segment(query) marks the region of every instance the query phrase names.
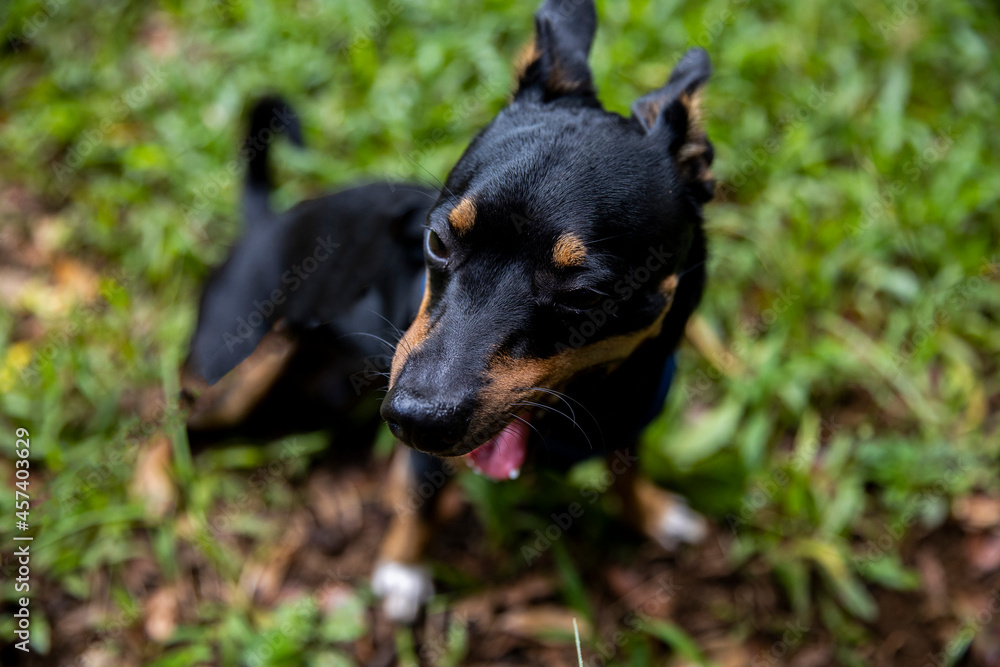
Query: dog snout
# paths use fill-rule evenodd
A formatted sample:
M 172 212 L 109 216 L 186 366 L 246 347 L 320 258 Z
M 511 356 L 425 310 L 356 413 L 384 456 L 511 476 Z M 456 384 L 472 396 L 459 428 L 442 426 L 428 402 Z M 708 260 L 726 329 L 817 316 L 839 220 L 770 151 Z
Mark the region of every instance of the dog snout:
M 467 399 L 451 402 L 444 402 L 432 400 L 404 392 L 392 390 L 381 406 L 381 415 L 385 420 L 394 436 L 404 443 L 418 450 L 434 454 L 440 454 L 450 451 L 465 438 L 474 407 L 473 400 Z

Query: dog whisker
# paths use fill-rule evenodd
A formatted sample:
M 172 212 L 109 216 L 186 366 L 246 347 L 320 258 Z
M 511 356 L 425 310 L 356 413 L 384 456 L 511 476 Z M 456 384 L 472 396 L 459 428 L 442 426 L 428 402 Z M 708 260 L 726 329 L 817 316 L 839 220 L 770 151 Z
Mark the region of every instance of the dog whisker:
M 455 195 L 446 187 L 445 183 L 441 181 L 416 160 L 412 160 L 412 162 L 427 174 L 431 180 L 421 179 L 424 183 L 438 187 L 443 191 L 447 192 L 449 196 L 454 197 Z
M 404 336 L 404 332 L 401 330 L 386 317 L 380 313 L 373 309 L 367 309 L 372 313 L 387 323 L 392 329 L 396 335 L 397 344 L 402 340 Z
M 514 404 L 516 406 L 533 406 L 553 412 L 565 418 L 571 422 L 574 427 L 578 429 L 587 441 L 589 447 L 593 450 L 594 446 L 586 432 L 576 419 L 567 414 L 552 407 L 541 403 L 525 400 Z
M 394 351 L 396 347 L 395 345 L 376 335 L 366 332 L 352 332 L 341 335 L 337 340 L 350 336 L 359 336 L 368 337 L 386 345 L 389 349 Z
M 599 421 L 589 409 L 580 401 L 562 392 L 549 388 L 536 386 L 529 389 L 531 391 L 537 391 L 553 395 L 558 399 L 563 401 L 571 411 L 575 418 L 575 413 L 570 402 L 571 401 L 587 413 L 591 420 L 597 427 L 600 438 L 602 450 L 606 448 L 606 442 Z
M 539 430 L 532 424 L 528 421 L 517 415 L 513 413 L 508 412 L 508 415 L 517 420 L 527 425 L 539 436 L 540 441 L 544 446 L 544 438 Z

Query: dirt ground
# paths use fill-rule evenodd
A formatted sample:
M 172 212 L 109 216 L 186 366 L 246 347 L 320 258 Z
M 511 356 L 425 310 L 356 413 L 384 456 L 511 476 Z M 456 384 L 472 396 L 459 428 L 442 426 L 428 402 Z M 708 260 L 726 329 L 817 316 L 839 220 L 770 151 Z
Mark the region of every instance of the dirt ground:
M 577 665 L 576 650 L 571 641 L 574 617 L 581 623 L 585 665 L 613 664 L 626 641 L 620 631 L 637 627 L 641 619 L 663 619 L 679 626 L 705 650 L 705 657 L 722 667 L 770 665 L 817 667 L 840 664 L 832 637 L 795 618 L 781 588 L 754 559 L 734 567 L 728 528 L 718 522 L 705 542 L 672 555 L 611 523 L 598 547 L 584 529 L 566 531 L 567 545 L 596 615 L 596 630 L 564 602 L 557 563 L 548 551 L 529 568 L 518 571 L 508 563 L 519 556 L 493 548 L 458 485 L 450 485 L 443 500 L 440 524 L 429 553 L 439 568 L 457 572 L 467 581 L 492 582 L 486 586 L 439 586 L 448 603 L 434 605 L 414 628 L 415 652 L 422 664 L 437 664 L 456 628 L 468 635 L 465 665 Z M 182 549 L 175 583 L 166 587 L 152 559 L 138 558 L 120 573 L 137 598 L 116 631 L 98 630 L 95 619 L 106 618 L 108 600 L 73 601 L 55 589 L 40 594 L 52 625 L 52 655 L 23 664 L 44 665 L 140 665 L 149 643 L 170 636 L 177 626 L 197 623 L 196 610 L 203 605 L 249 603 L 264 610 L 285 601 L 313 595 L 321 610 L 331 611 L 357 591 L 364 590 L 389 514 L 381 495 L 388 464 L 380 462 L 360 474 L 339 477 L 321 467 L 312 470 L 299 490 L 303 504 L 291 517 L 261 516 L 262 521 L 278 521 L 286 526 L 281 538 L 268 545 L 244 543 L 245 562 L 235 588 L 193 548 Z M 910 593 L 874 588 L 880 613 L 860 639 L 868 665 L 920 667 L 955 664 L 994 667 L 1000 664 L 1000 601 L 988 593 L 1000 588 L 1000 519 L 993 503 L 972 498 L 944 526 L 931 532 L 915 530 L 902 543 L 903 563 L 920 573 L 921 584 Z M 371 603 L 365 611 L 371 631 L 345 647 L 360 665 L 397 665 L 395 631 Z M 961 635 L 963 627 L 976 630 L 971 649 L 956 663 L 961 651 L 946 640 Z M 656 642 L 654 660 L 675 665 L 693 664 Z

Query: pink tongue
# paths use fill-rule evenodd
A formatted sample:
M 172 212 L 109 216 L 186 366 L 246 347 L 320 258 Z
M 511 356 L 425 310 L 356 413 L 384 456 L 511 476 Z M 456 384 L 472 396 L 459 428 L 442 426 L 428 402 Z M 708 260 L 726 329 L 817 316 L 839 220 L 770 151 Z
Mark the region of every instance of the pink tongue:
M 474 469 L 487 476 L 497 480 L 515 479 L 519 474 L 525 459 L 528 439 L 530 434 L 528 424 L 518 419 L 508 424 L 502 431 L 486 443 L 464 456 Z

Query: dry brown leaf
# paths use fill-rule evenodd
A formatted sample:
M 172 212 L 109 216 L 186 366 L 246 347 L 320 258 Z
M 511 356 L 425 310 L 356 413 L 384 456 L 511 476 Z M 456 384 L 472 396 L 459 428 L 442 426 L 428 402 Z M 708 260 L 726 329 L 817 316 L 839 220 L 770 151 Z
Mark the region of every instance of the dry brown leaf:
M 146 635 L 155 641 L 162 643 L 166 642 L 172 637 L 177 625 L 179 606 L 176 588 L 172 586 L 167 586 L 156 590 L 146 599 L 144 628 Z
M 752 664 L 753 657 L 748 646 L 737 638 L 728 636 L 721 636 L 717 637 L 701 639 L 701 645 L 707 658 L 720 667 L 745 667 Z
M 140 449 L 137 459 L 130 489 L 133 496 L 142 502 L 149 516 L 159 518 L 169 513 L 175 506 L 177 494 L 171 475 L 172 451 L 171 441 L 162 433 L 156 433 Z
M 738 377 L 745 374 L 746 368 L 742 360 L 730 351 L 723 343 L 717 334 L 704 318 L 696 313 L 688 321 L 685 332 L 686 336 L 702 356 L 718 370 L 729 377 Z
M 77 664 L 86 665 L 89 667 L 128 667 L 122 663 L 121 656 L 117 655 L 107 646 L 103 644 L 87 648 L 79 658 L 79 662 L 74 661 L 72 664 Z
M 3 305 L 5 309 L 12 311 L 19 307 L 22 295 L 27 288 L 32 276 L 31 272 L 19 267 L 4 266 L 0 274 L 0 305 Z
M 265 559 L 249 561 L 244 568 L 240 577 L 240 587 L 252 599 L 261 604 L 269 605 L 276 599 L 291 563 L 295 556 L 307 541 L 309 521 L 305 515 L 301 513 L 289 518 L 288 527 L 272 549 L 265 554 Z
M 66 257 L 56 258 L 52 266 L 52 274 L 58 288 L 62 291 L 70 293 L 79 301 L 88 302 L 93 300 L 98 296 L 100 280 L 98 274 L 90 267 L 72 258 Z
M 478 594 L 465 597 L 456 601 L 451 607 L 454 617 L 462 619 L 465 624 L 475 624 L 483 629 L 489 627 L 495 617 L 496 603 L 495 597 L 487 594 Z
M 804 648 L 793 657 L 790 663 L 790 667 L 826 667 L 833 663 L 833 651 L 832 647 L 823 645 L 817 646 L 809 646 Z
M 961 522 L 966 529 L 973 530 L 985 530 L 1000 527 L 1000 498 L 992 497 L 982 494 L 957 498 L 954 502 L 952 512 L 956 519 Z
M 946 573 L 944 568 L 933 551 L 929 548 L 923 548 L 915 556 L 916 565 L 921 574 L 923 581 L 923 588 L 926 594 L 927 614 L 933 618 L 939 618 L 948 613 L 949 606 Z
M 966 536 L 965 544 L 970 566 L 978 574 L 988 574 L 1000 568 L 1000 532 L 991 532 L 982 534 Z
M 543 644 L 556 645 L 563 645 L 567 636 L 572 637 L 574 633 L 574 617 L 578 625 L 581 639 L 589 637 L 592 633 L 589 624 L 576 613 L 568 609 L 554 606 L 541 606 L 523 610 L 509 611 L 499 616 L 494 629 L 522 638 L 531 639 Z
M 506 608 L 513 608 L 529 604 L 535 601 L 550 597 L 556 589 L 556 581 L 551 575 L 529 574 L 521 579 L 499 589 L 501 605 Z
M 348 535 L 354 534 L 360 530 L 362 521 L 362 500 L 356 484 L 350 479 L 335 475 L 328 471 L 324 470 L 311 475 L 307 483 L 307 496 L 309 505 L 315 515 L 320 527 L 327 530 L 336 530 Z

